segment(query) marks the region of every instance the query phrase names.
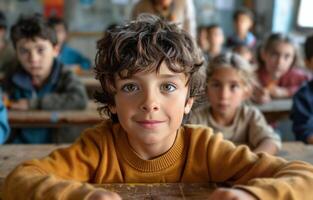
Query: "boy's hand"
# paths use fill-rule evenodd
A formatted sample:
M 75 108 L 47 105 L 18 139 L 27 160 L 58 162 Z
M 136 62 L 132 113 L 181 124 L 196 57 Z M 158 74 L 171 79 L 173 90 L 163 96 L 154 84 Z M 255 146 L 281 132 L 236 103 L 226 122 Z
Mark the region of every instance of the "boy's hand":
M 220 188 L 216 190 L 215 190 L 210 197 L 209 200 L 245 200 L 258 200 L 254 196 L 243 190 L 237 189 Z
M 271 97 L 270 93 L 268 89 L 258 88 L 254 88 L 253 93 L 252 100 L 259 104 L 263 104 L 271 101 Z
M 270 95 L 275 98 L 285 98 L 290 96 L 290 95 L 289 91 L 285 88 L 277 86 L 276 87 L 272 87 L 269 91 L 270 91 Z
M 117 193 L 109 191 L 97 191 L 93 193 L 88 199 L 89 200 L 122 200 L 122 199 Z
M 26 99 L 21 99 L 19 100 L 10 102 L 10 109 L 21 110 L 28 110 L 29 108 L 28 100 Z

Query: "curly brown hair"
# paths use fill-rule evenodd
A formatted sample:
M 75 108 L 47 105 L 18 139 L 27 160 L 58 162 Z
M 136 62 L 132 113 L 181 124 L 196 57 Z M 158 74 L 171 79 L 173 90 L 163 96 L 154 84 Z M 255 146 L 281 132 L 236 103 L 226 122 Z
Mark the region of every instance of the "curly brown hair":
M 131 77 L 133 74 L 144 71 L 154 72 L 158 73 L 161 63 L 165 62 L 170 70 L 176 73 L 184 73 L 188 76 L 189 92 L 189 97 L 195 97 L 201 93 L 200 89 L 200 81 L 197 74 L 198 70 L 203 64 L 203 57 L 201 52 L 190 35 L 175 24 L 164 21 L 155 16 L 147 14 L 141 14 L 136 20 L 124 25 L 115 27 L 106 31 L 102 39 L 97 42 L 97 52 L 95 62 L 96 79 L 100 80 L 102 91 L 95 93 L 95 99 L 104 105 L 98 109 L 108 116 L 114 121 L 118 118 L 110 112 L 109 106 L 114 106 L 115 85 L 114 78 L 117 74 L 121 79 Z

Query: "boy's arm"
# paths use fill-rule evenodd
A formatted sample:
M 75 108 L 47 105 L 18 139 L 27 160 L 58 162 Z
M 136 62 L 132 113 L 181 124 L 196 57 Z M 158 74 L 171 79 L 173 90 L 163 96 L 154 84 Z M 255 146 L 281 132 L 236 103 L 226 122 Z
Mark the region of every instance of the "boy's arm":
M 0 144 L 3 144 L 7 139 L 9 135 L 10 129 L 8 122 L 8 119 L 6 107 L 4 106 L 2 100 L 0 102 Z
M 5 180 L 3 193 L 4 195 L 4 199 L 11 200 L 24 199 L 27 197 L 30 199 L 82 199 L 86 198 L 94 192 L 92 191 L 106 191 L 103 189 L 96 189 L 87 183 L 93 183 L 97 172 L 102 155 L 102 149 L 101 145 L 102 138 L 96 136 L 90 132 L 87 132 L 77 141 L 71 146 L 67 148 L 57 150 L 51 153 L 48 157 L 38 160 L 27 161 L 16 168 Z
M 311 198 L 311 192 L 313 184 L 313 166 L 300 161 L 288 162 L 283 159 L 271 156 L 263 153 L 257 154 L 252 153 L 246 146 L 240 146 L 236 148 L 233 144 L 227 141 L 223 140 L 221 134 L 215 134 L 210 141 L 208 151 L 208 163 L 210 176 L 213 182 L 222 183 L 228 182 L 230 184 L 235 188 L 240 189 L 252 194 L 260 199 L 272 200 L 281 199 L 301 199 L 305 200 Z
M 259 153 L 263 152 L 270 153 L 268 154 L 274 155 L 278 153 L 279 149 L 276 142 L 272 142 L 274 141 L 271 139 L 265 139 L 254 149 L 253 150 L 254 153 Z
M 85 87 L 81 82 L 77 76 L 72 73 L 74 72 L 69 71 L 65 71 L 63 75 L 60 76 L 61 79 L 59 88 L 62 87 L 59 91 L 47 94 L 44 97 L 30 100 L 29 105 L 31 109 L 56 110 L 67 110 L 82 109 L 86 108 L 88 100 L 87 93 Z
M 293 97 L 293 103 L 290 117 L 292 121 L 292 129 L 295 134 L 296 139 L 302 141 L 306 143 L 312 142 L 313 145 L 313 106 L 312 102 L 313 94 L 303 88 Z

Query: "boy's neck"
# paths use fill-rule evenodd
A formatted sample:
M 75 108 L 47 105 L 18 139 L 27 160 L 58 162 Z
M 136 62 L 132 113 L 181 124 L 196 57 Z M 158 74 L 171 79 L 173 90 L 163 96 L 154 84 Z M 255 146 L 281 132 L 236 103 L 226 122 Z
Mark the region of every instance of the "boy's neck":
M 173 145 L 177 136 L 177 131 L 176 134 L 170 134 L 170 137 L 166 138 L 166 140 L 170 140 L 172 141 L 170 146 L 164 146 L 162 142 L 162 144 L 158 143 L 154 144 L 146 144 L 138 143 L 137 140 L 133 139 L 129 139 L 129 136 L 128 138 L 128 142 L 133 150 L 137 153 L 138 156 L 145 160 L 150 160 L 155 158 L 167 152 Z
M 42 77 L 38 76 L 36 77 L 32 77 L 32 83 L 34 87 L 38 89 L 42 88 L 42 87 L 45 83 L 48 78 L 49 77 Z
M 246 31 L 237 31 L 237 35 L 239 39 L 244 40 L 245 40 L 246 37 L 248 33 L 248 31 L 244 32 Z
M 222 50 L 221 46 L 215 45 L 210 45 L 208 51 L 212 56 L 215 56 L 220 54 L 221 52 L 221 48 Z
M 228 126 L 232 124 L 234 120 L 236 112 L 236 111 L 233 113 L 226 115 L 227 114 L 223 115 L 222 115 L 218 113 L 216 113 L 212 110 L 211 109 L 211 114 L 215 122 L 221 126 Z

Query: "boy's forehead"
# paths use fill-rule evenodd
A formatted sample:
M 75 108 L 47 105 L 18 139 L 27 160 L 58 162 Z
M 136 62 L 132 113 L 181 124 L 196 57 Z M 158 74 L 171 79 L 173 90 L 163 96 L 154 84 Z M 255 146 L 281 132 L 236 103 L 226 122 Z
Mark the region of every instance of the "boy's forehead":
M 184 80 L 187 76 L 183 72 L 179 73 L 171 71 L 165 62 L 162 62 L 158 71 L 155 69 L 151 69 L 147 68 L 147 70 L 143 70 L 133 74 L 131 74 L 130 78 L 134 77 L 138 77 L 150 74 L 156 74 L 157 76 L 166 77 L 175 77 L 184 78 Z M 122 77 L 127 77 L 129 70 L 125 69 L 120 72 L 120 73 Z M 121 77 L 119 77 L 116 73 L 116 78 L 119 79 L 121 79 Z
M 38 37 L 33 37 L 35 38 L 23 38 L 18 40 L 16 44 L 17 44 L 17 47 L 23 47 L 35 45 L 49 45 L 53 46 L 53 45 L 50 41 L 50 40 Z

